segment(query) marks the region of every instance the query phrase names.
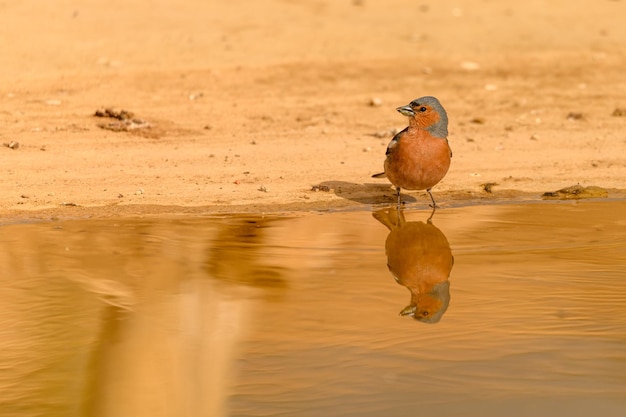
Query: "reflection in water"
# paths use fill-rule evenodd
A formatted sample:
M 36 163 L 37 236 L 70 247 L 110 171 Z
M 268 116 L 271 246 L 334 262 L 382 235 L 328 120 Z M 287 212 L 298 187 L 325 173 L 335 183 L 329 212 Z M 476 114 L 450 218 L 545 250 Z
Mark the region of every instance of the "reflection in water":
M 264 298 L 269 285 L 275 298 L 285 287 L 280 268 L 261 254 L 268 219 L 236 217 L 219 221 L 99 221 L 4 226 L 0 239 L 0 415 L 95 416 L 224 416 L 232 365 L 241 337 L 245 334 L 256 298 Z
M 446 311 L 450 302 L 449 277 L 454 261 L 450 246 L 444 234 L 432 224 L 431 217 L 425 222 L 407 222 L 402 209 L 387 208 L 373 213 L 373 216 L 390 230 L 385 243 L 385 250 L 388 258 L 387 265 L 395 280 L 410 291 L 411 295 L 410 304 L 401 311 L 400 315 L 408 315 L 422 322 L 429 323 L 438 323 Z
M 622 417 L 626 415 L 626 281 L 623 276 L 626 265 L 626 201 L 460 207 L 438 211 L 436 221 L 454 245 L 454 304 L 436 326 L 410 326 L 393 313 L 410 288 L 412 297 L 407 310 L 419 318 L 426 305 L 430 321 L 445 313 L 447 283 L 453 261 L 447 240 L 420 212 L 381 211 L 375 214 L 385 228 L 366 211 L 307 213 L 289 216 L 182 217 L 84 220 L 0 226 L 0 417 L 116 416 L 153 417 L 357 416 L 366 417 L 419 415 L 506 416 Z M 402 286 L 390 282 L 385 263 Z M 387 240 L 387 257 L 380 244 Z
M 221 226 L 218 232 L 208 245 L 210 249 L 206 265 L 207 273 L 212 277 L 231 283 L 266 288 L 280 288 L 286 285 L 282 269 L 273 264 L 268 264 L 263 258 L 262 251 L 264 240 L 264 233 L 277 218 L 240 217 L 233 220 Z

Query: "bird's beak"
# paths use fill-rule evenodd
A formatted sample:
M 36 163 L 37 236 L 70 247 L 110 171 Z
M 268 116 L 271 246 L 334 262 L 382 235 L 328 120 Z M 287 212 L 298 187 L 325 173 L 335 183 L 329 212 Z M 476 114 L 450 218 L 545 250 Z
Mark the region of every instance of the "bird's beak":
M 402 106 L 397 108 L 396 110 L 405 116 L 410 117 L 414 116 L 415 114 L 414 110 L 412 109 L 410 105 L 405 105 L 407 106 Z
M 406 307 L 399 313 L 399 315 L 404 316 L 414 316 L 417 310 L 417 306 L 415 305 L 410 305 Z

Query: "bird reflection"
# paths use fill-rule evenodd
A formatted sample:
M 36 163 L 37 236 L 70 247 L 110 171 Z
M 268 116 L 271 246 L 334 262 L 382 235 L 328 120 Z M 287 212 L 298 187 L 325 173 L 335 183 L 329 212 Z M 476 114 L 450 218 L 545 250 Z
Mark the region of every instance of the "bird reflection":
M 390 230 L 385 243 L 385 250 L 388 258 L 387 265 L 395 280 L 410 291 L 411 295 L 410 304 L 401 311 L 399 315 L 410 316 L 419 321 L 427 323 L 438 323 L 448 307 L 450 301 L 449 282 L 449 276 L 453 266 L 454 260 L 449 243 L 442 231 L 432 224 L 432 212 L 426 223 L 419 221 L 407 222 L 402 209 L 390 208 L 373 212 L 373 216 Z

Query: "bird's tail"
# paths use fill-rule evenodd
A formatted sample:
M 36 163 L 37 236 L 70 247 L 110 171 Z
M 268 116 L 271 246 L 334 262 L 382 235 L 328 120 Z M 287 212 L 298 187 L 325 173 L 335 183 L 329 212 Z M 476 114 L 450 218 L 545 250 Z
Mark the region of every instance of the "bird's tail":
M 372 174 L 372 178 L 386 178 L 386 173 L 384 172 L 380 173 L 377 174 L 373 175 Z

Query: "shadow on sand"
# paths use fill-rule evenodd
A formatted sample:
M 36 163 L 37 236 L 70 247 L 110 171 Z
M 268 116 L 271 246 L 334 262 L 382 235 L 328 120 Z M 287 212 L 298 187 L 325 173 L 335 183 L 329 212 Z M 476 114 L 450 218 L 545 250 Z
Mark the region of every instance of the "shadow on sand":
M 362 184 L 343 181 L 331 181 L 320 182 L 319 186 L 327 186 L 329 191 L 342 198 L 364 204 L 392 204 L 396 202 L 396 198 L 395 189 L 388 183 L 366 183 Z M 403 192 L 402 195 L 402 201 L 405 203 L 414 203 L 418 201 L 416 198 Z

